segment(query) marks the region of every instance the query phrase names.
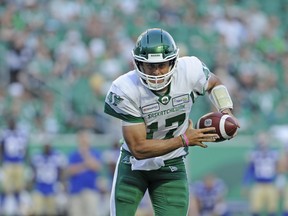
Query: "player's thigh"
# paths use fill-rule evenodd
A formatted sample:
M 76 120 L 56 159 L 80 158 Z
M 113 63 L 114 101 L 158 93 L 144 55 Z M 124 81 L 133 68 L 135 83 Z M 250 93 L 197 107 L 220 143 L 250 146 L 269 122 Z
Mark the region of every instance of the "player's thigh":
M 158 185 L 159 186 L 150 191 L 150 197 L 151 197 L 155 213 L 156 216 L 168 216 L 181 215 L 186 216 L 188 210 L 189 202 L 189 196 L 187 180 L 185 179 L 180 179 L 178 180 L 171 180 Z
M 69 196 L 68 209 L 68 215 L 71 216 L 75 216 L 84 215 L 82 214 L 83 210 L 83 205 L 82 198 L 80 194 L 76 194 L 78 195 L 71 195 Z
M 111 215 L 115 215 L 119 216 L 126 215 L 134 215 L 141 200 L 145 192 L 147 187 L 147 183 L 144 175 L 142 175 L 142 171 L 131 171 L 131 164 L 124 163 L 124 160 L 127 154 L 122 152 L 120 158 L 118 162 L 114 176 L 112 194 L 111 192 L 110 207 Z
M 187 214 L 189 203 L 189 196 L 188 183 L 186 171 L 184 162 L 182 158 L 177 158 L 165 162 L 165 167 L 163 167 L 159 170 L 154 172 L 152 177 L 153 181 L 149 186 L 149 192 L 152 202 L 156 216 L 168 216 L 179 215 L 184 216 Z
M 21 164 L 16 164 L 8 163 L 10 164 L 5 164 L 3 167 L 3 188 L 4 192 L 10 193 L 8 192 L 18 191 L 23 189 L 25 185 L 25 180 L 24 175 L 25 169 L 23 165 Z
M 82 198 L 84 206 L 85 214 L 87 216 L 97 216 L 100 211 L 99 208 L 102 208 L 99 206 L 100 200 L 100 195 L 97 191 L 89 189 L 85 189 L 87 190 L 82 191 Z
M 44 204 L 45 202 L 43 197 L 40 193 L 35 191 L 34 193 L 33 191 L 32 198 L 33 204 L 32 206 L 32 210 L 35 215 L 43 215 L 44 213 L 44 208 L 45 204 Z
M 45 215 L 50 215 L 52 216 L 57 215 L 57 208 L 56 197 L 53 195 L 49 195 L 51 196 L 45 196 L 45 211 L 43 211 L 47 214 Z
M 277 211 L 279 202 L 279 193 L 275 185 L 267 185 L 267 195 L 266 193 L 267 201 L 267 208 L 268 212 L 269 212 L 273 213 Z
M 25 166 L 21 164 L 19 164 L 14 168 L 16 168 L 15 171 L 15 177 L 14 175 L 15 181 L 15 189 L 16 191 L 20 191 L 24 189 L 25 187 L 26 182 L 25 175 Z
M 252 212 L 260 212 L 265 206 L 265 188 L 263 188 L 261 184 L 256 184 L 252 189 L 250 193 L 250 203 Z
M 4 164 L 3 169 L 2 168 L 3 174 L 2 185 L 4 193 L 8 193 L 12 191 L 14 187 L 13 181 L 14 182 L 13 178 L 13 174 L 14 170 L 13 171 L 13 166 L 12 166 L 9 164 Z

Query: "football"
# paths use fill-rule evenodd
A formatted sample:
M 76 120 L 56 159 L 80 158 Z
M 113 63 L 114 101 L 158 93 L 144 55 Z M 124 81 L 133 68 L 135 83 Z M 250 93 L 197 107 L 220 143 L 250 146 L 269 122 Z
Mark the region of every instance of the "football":
M 220 138 L 217 139 L 216 142 L 220 142 L 229 139 L 233 137 L 237 130 L 237 124 L 232 117 L 231 117 L 227 114 L 223 114 L 219 112 L 212 112 L 206 114 L 199 118 L 199 119 L 195 127 L 199 129 L 204 128 L 211 127 L 215 127 L 216 131 Z

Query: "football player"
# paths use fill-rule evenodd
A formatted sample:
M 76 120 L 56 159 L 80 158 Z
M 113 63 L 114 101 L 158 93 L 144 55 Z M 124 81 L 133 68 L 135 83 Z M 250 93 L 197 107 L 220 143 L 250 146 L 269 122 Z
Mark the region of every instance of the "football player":
M 63 178 L 63 171 L 67 163 L 66 157 L 61 153 L 55 150 L 50 143 L 45 143 L 42 148 L 42 152 L 37 154 L 33 155 L 31 162 L 31 166 L 34 172 L 34 176 L 33 180 L 34 186 L 34 190 L 32 194 L 33 202 L 32 210 L 34 215 L 58 215 L 58 213 L 56 197 L 59 192 L 59 186 Z
M 221 82 L 197 57 L 191 56 L 179 57 L 179 50 L 170 34 L 163 29 L 155 28 L 147 30 L 140 35 L 132 52 L 135 65 L 135 69 L 117 78 L 112 84 L 105 100 L 105 112 L 110 115 L 122 120 L 122 129 L 124 141 L 115 171 L 110 206 L 111 215 L 134 215 L 138 205 L 147 189 L 156 215 L 186 215 L 189 201 L 189 193 L 187 177 L 183 159 L 188 153 L 189 146 L 208 147 L 204 142 L 213 142 L 218 137 L 214 127 L 203 129 L 194 129 L 189 114 L 196 98 L 208 92 L 217 109 L 230 115 L 235 118 L 231 112 L 233 104 L 227 89 Z
M 276 186 L 276 179 L 278 174 L 279 160 L 280 156 L 278 150 L 270 146 L 269 135 L 266 133 L 262 132 L 257 135 L 255 144 L 255 148 L 249 152 L 248 157 L 248 163 L 245 171 L 244 180 L 244 191 L 250 187 L 250 198 L 251 212 L 252 216 L 259 216 L 265 210 L 269 216 L 273 216 L 277 215 L 279 200 L 280 202 L 278 189 Z
M 101 210 L 106 206 L 100 206 L 101 193 L 100 188 L 99 179 L 101 174 L 102 168 L 101 152 L 97 149 L 92 146 L 92 138 L 91 131 L 85 129 L 81 129 L 76 133 L 77 141 L 77 148 L 69 154 L 68 161 L 68 165 L 65 173 L 68 181 L 67 183 L 68 201 L 68 216 L 78 216 L 82 215 L 89 216 L 96 216 L 100 215 Z
M 17 205 L 16 209 L 20 211 L 21 202 L 20 201 L 21 193 L 24 192 L 26 186 L 27 180 L 25 173 L 26 169 L 26 163 L 28 160 L 28 142 L 29 140 L 27 134 L 17 127 L 17 123 L 15 117 L 9 117 L 8 122 L 8 127 L 3 130 L 0 139 L 0 157 L 3 169 L 3 177 L 2 181 L 3 187 L 3 197 L 1 200 L 1 205 L 5 210 L 6 198 L 11 195 L 16 201 Z
M 229 215 L 227 203 L 226 204 L 225 197 L 227 192 L 227 188 L 225 184 L 222 179 L 219 178 L 212 174 L 207 174 L 203 179 L 198 181 L 191 185 L 191 189 L 192 199 L 195 199 L 198 208 L 197 208 L 200 216 L 227 216 Z

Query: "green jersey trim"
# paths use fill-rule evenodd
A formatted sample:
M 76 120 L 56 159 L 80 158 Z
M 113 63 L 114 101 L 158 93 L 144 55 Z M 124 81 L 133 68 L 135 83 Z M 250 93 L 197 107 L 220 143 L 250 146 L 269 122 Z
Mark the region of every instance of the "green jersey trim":
M 190 94 L 190 98 L 191 97 L 193 103 L 195 103 L 195 97 L 192 91 Z
M 105 103 L 104 112 L 110 115 L 127 122 L 134 123 L 139 123 L 144 122 L 144 119 L 141 117 L 137 117 L 127 114 L 122 114 L 118 113 L 112 108 L 111 107 L 108 103 Z
M 202 62 L 200 63 L 202 63 L 203 71 L 206 77 L 206 81 L 208 79 L 210 72 L 209 68 Z

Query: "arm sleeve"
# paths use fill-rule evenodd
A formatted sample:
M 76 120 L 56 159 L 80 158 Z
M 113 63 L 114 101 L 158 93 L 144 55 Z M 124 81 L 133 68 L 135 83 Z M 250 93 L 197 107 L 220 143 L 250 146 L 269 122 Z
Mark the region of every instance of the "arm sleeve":
M 112 84 L 112 85 L 106 96 L 105 103 L 104 112 L 110 115 L 120 119 L 126 122 L 136 123 L 145 121 L 142 117 L 142 114 L 137 103 L 137 97 L 133 100 L 119 88 L 116 85 Z

